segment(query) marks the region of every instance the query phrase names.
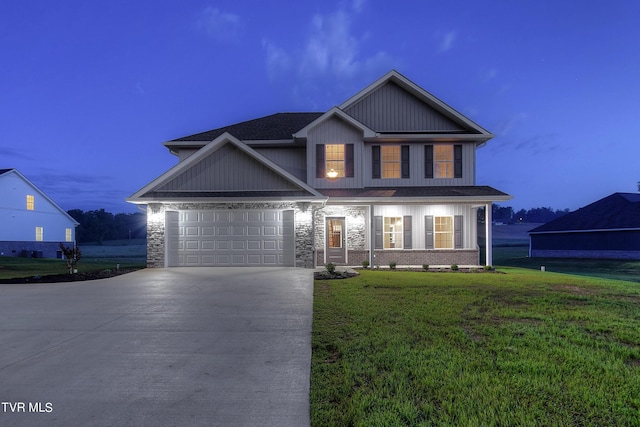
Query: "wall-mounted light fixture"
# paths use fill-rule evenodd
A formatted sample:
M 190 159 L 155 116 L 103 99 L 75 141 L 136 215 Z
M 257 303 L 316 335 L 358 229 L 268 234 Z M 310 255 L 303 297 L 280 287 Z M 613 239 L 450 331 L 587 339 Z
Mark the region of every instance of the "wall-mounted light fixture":
M 338 172 L 336 171 L 332 168 L 326 174 L 327 178 L 332 179 L 336 178 L 338 176 Z

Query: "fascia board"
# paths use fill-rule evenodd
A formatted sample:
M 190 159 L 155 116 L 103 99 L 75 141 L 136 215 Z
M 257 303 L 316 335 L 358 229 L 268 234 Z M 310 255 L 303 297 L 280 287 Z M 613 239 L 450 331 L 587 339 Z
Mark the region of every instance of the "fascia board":
M 17 169 L 13 169 L 7 173 L 14 173 L 20 178 L 24 181 L 36 191 L 41 196 L 54 206 L 54 208 L 58 210 L 65 216 L 70 220 L 77 226 L 81 224 L 72 217 L 54 201 L 35 185 L 21 173 Z
M 319 203 L 324 204 L 328 198 L 325 196 L 321 197 L 273 197 L 269 198 L 241 197 L 196 197 L 175 199 L 169 198 L 153 197 L 145 198 L 127 199 L 126 201 L 134 204 L 143 205 L 154 203 L 173 203 L 177 204 L 182 203 L 224 203 L 245 202 L 249 203 L 285 201 L 296 202 L 300 202 Z
M 323 122 L 334 116 L 337 116 L 349 124 L 363 132 L 365 138 L 371 138 L 376 136 L 376 133 L 371 129 L 366 126 L 337 107 L 333 107 L 328 111 L 318 118 L 293 135 L 294 138 L 308 138 L 308 132 Z
M 419 133 L 412 133 L 410 134 L 377 134 L 376 137 L 371 139 L 371 141 L 384 141 L 393 142 L 411 140 L 416 140 L 425 141 L 425 140 L 438 142 L 439 141 L 444 142 L 467 141 L 477 141 L 477 145 L 481 145 L 485 143 L 495 135 L 491 134 L 462 134 L 440 133 L 431 134 Z

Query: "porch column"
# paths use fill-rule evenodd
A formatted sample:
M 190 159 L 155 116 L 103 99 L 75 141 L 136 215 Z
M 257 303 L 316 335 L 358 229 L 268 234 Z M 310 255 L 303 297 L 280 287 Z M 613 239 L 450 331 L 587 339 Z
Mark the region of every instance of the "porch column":
M 485 265 L 492 266 L 492 204 L 491 202 L 485 205 L 485 236 L 486 256 Z
M 369 256 L 370 268 L 374 269 L 375 263 L 375 256 L 374 252 L 375 244 L 375 235 L 374 222 L 375 224 L 374 215 L 374 204 L 369 205 L 370 217 L 369 223 L 370 229 L 370 236 L 369 247 L 370 251 Z

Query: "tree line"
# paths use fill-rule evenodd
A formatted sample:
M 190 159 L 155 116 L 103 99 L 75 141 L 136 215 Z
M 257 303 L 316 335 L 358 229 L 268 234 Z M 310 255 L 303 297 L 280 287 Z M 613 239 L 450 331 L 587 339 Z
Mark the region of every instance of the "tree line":
M 66 212 L 72 217 L 81 224 L 76 227 L 76 241 L 79 243 L 95 242 L 101 245 L 104 241 L 113 240 L 146 239 L 146 214 L 141 212 L 127 214 L 123 213 L 113 214 L 102 209 L 89 211 L 83 211 L 79 209 L 74 209 Z
M 526 210 L 522 209 L 515 211 L 511 206 L 502 206 L 495 204 L 492 207 L 492 218 L 493 222 L 498 222 L 506 224 L 525 223 L 545 223 L 562 216 L 570 212 L 570 209 L 559 210 L 555 210 L 549 207 L 534 208 Z M 484 221 L 484 211 L 479 212 L 479 217 L 481 221 Z

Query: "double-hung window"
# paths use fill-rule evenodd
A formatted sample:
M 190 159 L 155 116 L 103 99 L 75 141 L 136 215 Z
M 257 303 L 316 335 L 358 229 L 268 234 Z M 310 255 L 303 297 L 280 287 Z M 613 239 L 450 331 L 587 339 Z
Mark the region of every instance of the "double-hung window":
M 43 227 L 39 226 L 38 226 L 36 227 L 35 228 L 35 240 L 38 241 L 43 241 Z
M 35 206 L 35 197 L 32 195 L 27 195 L 26 198 L 26 209 L 29 210 L 34 210 Z
M 354 177 L 354 144 L 318 144 L 316 147 L 316 178 L 329 178 L 329 179 L 348 177 Z
M 384 249 L 388 249 L 403 248 L 403 217 L 384 217 L 383 236 L 383 245 Z
M 434 249 L 454 249 L 454 238 L 453 216 L 434 216 Z
M 442 144 L 436 144 L 434 145 L 425 145 L 425 178 L 431 179 L 432 178 L 442 179 L 447 178 L 463 178 L 462 145 Z
M 410 177 L 410 163 L 409 158 L 410 150 L 410 146 L 406 145 L 374 145 L 372 148 L 372 179 L 397 179 L 401 178 L 405 179 Z

